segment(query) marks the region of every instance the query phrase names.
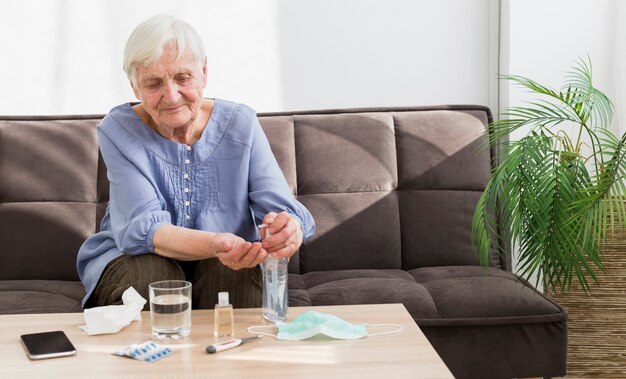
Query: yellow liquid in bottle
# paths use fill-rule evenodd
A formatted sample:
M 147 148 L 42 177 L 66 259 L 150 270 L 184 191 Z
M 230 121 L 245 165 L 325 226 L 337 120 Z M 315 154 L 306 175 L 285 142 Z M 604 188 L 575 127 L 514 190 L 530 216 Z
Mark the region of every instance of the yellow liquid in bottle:
M 223 306 L 216 305 L 215 309 L 214 326 L 214 337 L 232 337 L 234 334 L 234 318 L 233 309 L 231 305 Z

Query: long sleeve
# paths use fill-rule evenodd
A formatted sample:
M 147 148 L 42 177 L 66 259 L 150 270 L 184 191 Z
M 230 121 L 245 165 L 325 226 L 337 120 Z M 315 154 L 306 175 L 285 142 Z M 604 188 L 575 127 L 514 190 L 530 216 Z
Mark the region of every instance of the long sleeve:
M 101 152 L 107 167 L 107 174 L 110 184 L 110 228 L 117 247 L 123 252 L 129 254 L 141 254 L 154 251 L 152 240 L 156 230 L 160 225 L 172 223 L 170 213 L 164 210 L 164 202 L 160 199 L 155 186 L 140 168 L 141 164 L 141 157 L 136 153 L 140 147 L 138 143 L 136 149 L 132 149 L 124 154 L 101 128 L 98 128 L 98 135 Z M 133 158 L 137 162 L 132 162 Z

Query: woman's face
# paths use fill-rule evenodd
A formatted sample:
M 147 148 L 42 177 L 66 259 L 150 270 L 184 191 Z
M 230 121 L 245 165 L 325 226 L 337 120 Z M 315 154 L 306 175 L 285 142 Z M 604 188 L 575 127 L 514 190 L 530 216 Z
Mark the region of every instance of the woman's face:
M 168 134 L 173 133 L 180 127 L 189 127 L 200 113 L 203 89 L 206 85 L 206 59 L 201 67 L 199 67 L 188 46 L 180 58 L 176 60 L 178 50 L 176 42 L 171 42 L 165 45 L 162 56 L 151 66 L 140 64 L 135 64 L 135 81 L 131 83 L 136 97 L 142 102 L 142 106 L 152 119 L 156 127 Z

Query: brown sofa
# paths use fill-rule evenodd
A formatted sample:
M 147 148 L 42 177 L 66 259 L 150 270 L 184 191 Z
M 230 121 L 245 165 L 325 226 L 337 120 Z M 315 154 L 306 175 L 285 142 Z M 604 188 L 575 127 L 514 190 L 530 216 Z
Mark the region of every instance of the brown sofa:
M 489 276 L 485 276 L 470 245 L 470 226 L 473 209 L 489 177 L 493 153 L 481 148 L 481 134 L 491 115 L 483 106 L 439 106 L 431 107 L 358 109 L 262 114 L 258 115 L 288 182 L 300 201 L 309 208 L 317 221 L 317 233 L 290 262 L 289 295 L 290 306 L 373 303 L 403 303 L 454 374 L 461 378 L 495 378 L 564 375 L 566 369 L 567 311 L 510 274 L 510 262 L 495 255 Z M 0 313 L 79 312 L 84 291 L 76 273 L 76 253 L 83 240 L 97 230 L 109 197 L 106 169 L 98 152 L 95 129 L 101 115 L 38 117 L 0 117 L 0 245 L 2 261 L 0 268 Z

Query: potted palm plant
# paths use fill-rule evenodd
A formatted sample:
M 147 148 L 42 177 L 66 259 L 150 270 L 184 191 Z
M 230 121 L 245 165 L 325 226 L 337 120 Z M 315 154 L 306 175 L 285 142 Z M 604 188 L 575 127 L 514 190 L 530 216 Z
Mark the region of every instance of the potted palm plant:
M 506 255 L 501 246 L 514 245 L 518 248 L 519 275 L 527 279 L 536 278 L 536 285 L 541 279 L 552 290 L 562 293 L 569 290 L 575 278 L 586 292 L 590 289 L 590 283 L 597 282 L 597 272 L 602 269 L 601 248 L 608 231 L 626 218 L 623 196 L 626 191 L 624 176 L 626 172 L 626 135 L 617 138 L 608 128 L 613 114 L 613 105 L 607 96 L 592 85 L 592 69 L 590 60 L 579 59 L 566 77 L 566 81 L 559 91 L 524 77 L 512 75 L 503 78 L 524 87 L 539 97 L 522 106 L 509 108 L 500 119 L 491 123 L 487 131 L 489 145 L 502 153 L 489 182 L 476 207 L 472 222 L 472 242 L 482 265 L 487 267 L 493 248 Z M 527 132 L 523 137 L 513 140 L 509 136 L 520 129 Z

